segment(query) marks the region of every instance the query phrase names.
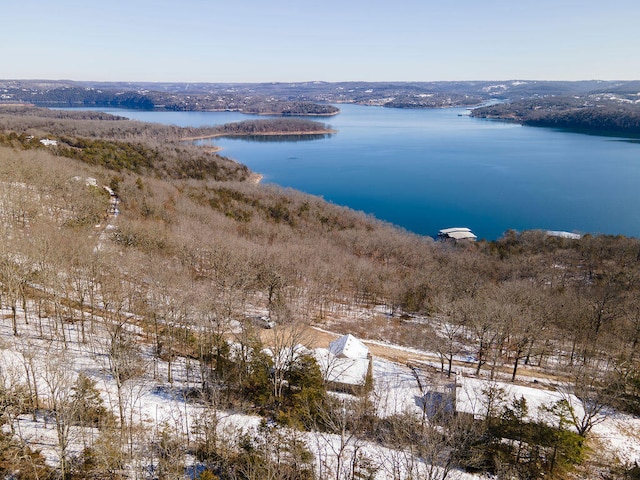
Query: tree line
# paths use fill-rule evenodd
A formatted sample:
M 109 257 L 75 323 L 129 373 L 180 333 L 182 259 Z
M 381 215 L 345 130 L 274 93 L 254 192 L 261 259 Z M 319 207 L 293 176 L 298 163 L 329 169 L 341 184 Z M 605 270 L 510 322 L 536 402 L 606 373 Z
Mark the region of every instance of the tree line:
M 397 452 L 384 461 L 399 468 L 418 468 L 415 458 L 422 458 L 439 468 L 423 478 L 438 478 L 455 468 L 532 477 L 543 473 L 559 478 L 588 456 L 583 446 L 604 407 L 640 413 L 640 308 L 640 242 L 635 238 L 589 235 L 579 240 L 551 237 L 544 232 L 507 232 L 499 241 L 444 245 L 400 230 L 361 214 L 296 191 L 209 176 L 163 174 L 195 160 L 204 153 L 171 142 L 185 132 L 126 122 L 43 118 L 30 134 L 69 131 L 67 148 L 92 151 L 93 143 L 118 159 L 118 169 L 39 146 L 29 149 L 25 133 L 4 131 L 0 157 L 2 234 L 0 279 L 5 321 L 22 356 L 26 380 L 4 376 L 2 401 L 7 429 L 20 414 L 37 415 L 44 410 L 59 427 L 58 445 L 62 476 L 119 478 L 127 469 L 152 464 L 160 476 L 182 475 L 186 454 L 195 455 L 211 474 L 223 478 L 313 478 L 308 444 L 289 432 L 315 432 L 317 444 L 337 438 L 338 465 L 325 465 L 325 477 L 344 478 L 382 468 L 374 459 L 347 454 L 370 440 Z M 318 365 L 295 346 L 305 343 L 303 327 L 309 323 L 437 353 L 443 376 L 451 375 L 463 356 L 479 376 L 509 382 L 522 381 L 522 370 L 554 377 L 582 402 L 579 418 L 575 407 L 561 403 L 552 408 L 557 424 L 544 426 L 523 420 L 527 404 L 506 402 L 497 388 L 490 392 L 483 419 L 447 418 L 427 423 L 411 417 L 377 418 L 370 397 L 363 394 L 344 404 L 330 396 Z M 147 378 L 176 385 L 179 371 L 191 379 L 185 403 L 202 409 L 192 433 L 169 428 L 144 429 L 134 419 L 137 392 Z M 63 351 L 90 345 L 103 361 L 99 371 L 115 380 L 110 415 L 97 400 L 86 410 L 93 413 L 91 419 L 78 420 L 80 398 L 93 399 L 91 382 L 63 374 L 73 370 L 63 355 L 48 367 L 37 360 L 35 343 L 19 343 L 29 333 L 37 343 L 46 341 Z M 47 466 L 13 436 L 2 434 L 7 473 L 20 464 L 23 478 L 43 478 Z M 261 413 L 269 419 L 258 436 L 223 435 L 216 424 L 228 408 Z M 79 457 L 69 454 L 68 441 L 75 424 L 100 425 L 100 431 Z M 246 311 L 258 304 L 277 325 L 268 343 Z M 118 193 L 121 213 L 111 229 L 95 232 L 96 225 L 106 225 L 110 198 L 102 184 Z M 347 312 L 382 304 L 390 314 L 355 318 Z M 154 161 L 139 170 L 128 158 L 140 154 Z M 29 125 L 29 120 L 0 118 L 4 125 Z M 85 184 L 86 177 L 97 178 L 97 187 Z M 624 478 L 611 464 L 609 474 Z
M 552 97 L 525 99 L 478 108 L 473 110 L 471 115 L 475 117 L 512 120 L 527 125 L 581 130 L 602 133 L 634 135 L 640 134 L 640 107 L 635 103 L 609 99 L 593 95 L 581 98 L 569 97 Z
M 151 99 L 156 107 L 172 110 L 189 110 L 210 109 L 215 110 L 234 109 L 248 102 L 285 102 L 298 101 L 323 103 L 354 103 L 364 105 L 382 105 L 392 99 L 413 99 L 412 103 L 416 104 L 416 99 L 431 96 L 464 100 L 473 96 L 480 99 L 476 104 L 497 98 L 505 100 L 526 98 L 587 96 L 592 95 L 613 94 L 632 101 L 639 90 L 639 81 L 545 81 L 521 79 L 509 81 L 452 81 L 430 82 L 311 82 L 230 83 L 220 83 L 96 82 L 0 80 L 0 90 L 10 102 L 21 101 L 31 102 L 30 98 L 49 92 L 68 97 L 72 95 L 83 96 L 83 89 L 89 99 L 102 92 L 106 95 L 131 93 Z M 430 108 L 434 106 L 425 101 L 424 108 Z
M 278 119 L 248 120 L 224 124 L 213 128 L 214 135 L 228 136 L 245 135 L 291 134 L 322 134 L 335 133 L 329 125 L 319 122 L 303 119 L 283 118 Z
M 158 91 L 85 88 L 76 86 L 63 86 L 54 88 L 16 89 L 11 95 L 13 102 L 23 102 L 45 107 L 95 107 L 122 108 L 147 110 L 190 111 L 235 111 L 254 114 L 285 115 L 303 115 L 326 116 L 338 114 L 339 109 L 331 105 L 315 103 L 306 101 L 284 99 L 274 100 L 254 92 L 251 96 L 241 95 L 226 92 L 220 95 L 202 94 L 185 94 L 167 93 Z

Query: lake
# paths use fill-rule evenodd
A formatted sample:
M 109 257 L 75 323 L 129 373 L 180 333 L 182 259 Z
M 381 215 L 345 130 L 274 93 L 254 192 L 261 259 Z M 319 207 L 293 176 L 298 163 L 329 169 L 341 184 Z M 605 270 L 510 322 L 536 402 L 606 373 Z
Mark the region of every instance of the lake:
M 339 133 L 322 139 L 289 141 L 252 141 L 244 139 L 218 138 L 211 142 L 223 148 L 221 154 L 243 163 L 264 176 L 264 181 L 318 195 L 331 202 L 363 211 L 417 233 L 434 236 L 441 227 L 468 226 L 481 238 L 496 239 L 508 229 L 538 229 L 640 236 L 640 144 L 620 138 L 589 135 L 488 120 L 470 118 L 463 109 L 413 110 L 339 104 L 342 113 L 333 117 L 316 118 L 331 125 Z M 185 126 L 214 125 L 260 117 L 231 112 L 151 112 L 117 109 L 99 109 L 138 120 Z

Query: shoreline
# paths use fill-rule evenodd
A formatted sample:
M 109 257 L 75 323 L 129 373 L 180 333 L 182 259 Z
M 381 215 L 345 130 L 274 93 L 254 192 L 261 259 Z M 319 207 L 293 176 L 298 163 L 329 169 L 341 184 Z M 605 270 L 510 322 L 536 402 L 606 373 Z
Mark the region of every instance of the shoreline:
M 20 107 L 35 107 L 36 105 L 32 103 L 4 103 L 0 102 L 0 107 L 13 107 L 11 108 Z
M 214 138 L 235 137 L 277 136 L 300 135 L 330 135 L 338 133 L 337 130 L 327 129 L 326 130 L 306 131 L 276 132 L 264 132 L 254 133 L 256 132 L 248 133 L 216 133 L 197 136 L 189 137 L 184 137 L 179 140 L 184 141 L 194 141 Z
M 214 154 L 219 152 L 223 150 L 223 148 L 219 146 L 215 146 L 205 147 L 203 146 L 201 147 L 205 152 Z
M 240 110 L 237 110 L 237 112 L 248 115 L 268 116 L 289 117 L 330 117 L 335 116 L 341 113 L 339 108 L 337 112 L 329 113 L 284 113 L 280 112 L 266 113 L 259 113 Z
M 313 131 L 308 131 L 304 132 L 300 131 L 290 132 L 266 132 L 257 134 L 255 133 L 236 133 L 232 134 L 218 133 L 213 134 L 182 138 L 181 141 L 191 141 L 204 140 L 213 138 L 232 137 L 261 136 L 275 136 L 298 135 L 328 135 L 337 133 L 337 130 L 325 129 L 327 130 Z M 251 172 L 247 180 L 248 182 L 256 185 L 260 184 L 264 177 L 264 175 L 256 172 Z M 209 153 L 217 153 L 223 150 L 223 148 L 218 146 L 199 146 Z M 240 165 L 245 165 L 234 159 L 230 158 L 228 159 Z

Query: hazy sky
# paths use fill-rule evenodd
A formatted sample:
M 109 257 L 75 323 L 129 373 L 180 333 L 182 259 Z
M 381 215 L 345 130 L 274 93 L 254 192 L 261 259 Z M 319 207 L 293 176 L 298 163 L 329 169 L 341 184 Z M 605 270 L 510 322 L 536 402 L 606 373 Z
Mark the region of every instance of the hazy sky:
M 640 79 L 640 0 L 511 0 L 323 0 L 174 0 L 5 0 L 0 6 L 0 79 L 44 79 L 213 82 L 399 80 L 412 81 L 530 79 Z

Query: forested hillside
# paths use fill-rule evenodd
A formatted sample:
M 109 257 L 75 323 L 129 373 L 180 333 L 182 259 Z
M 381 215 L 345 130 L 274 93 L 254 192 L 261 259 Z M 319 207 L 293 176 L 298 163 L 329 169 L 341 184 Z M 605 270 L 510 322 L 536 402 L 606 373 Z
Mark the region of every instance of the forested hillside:
M 621 98 L 610 95 L 592 95 L 587 97 L 551 97 L 527 99 L 477 108 L 472 111 L 471 115 L 476 117 L 512 120 L 526 125 L 580 130 L 593 133 L 610 134 L 640 135 L 640 104 L 634 99 Z
M 239 122 L 229 123 L 212 128 L 209 133 L 208 129 L 203 132 L 203 136 L 249 136 L 272 135 L 290 135 L 294 134 L 305 135 L 320 135 L 336 133 L 331 127 L 323 123 L 295 118 L 283 118 L 281 119 L 247 120 Z
M 507 232 L 499 241 L 457 244 L 435 242 L 300 192 L 252 183 L 248 168 L 180 140 L 204 133 L 200 130 L 145 124 L 97 114 L 52 112 L 35 109 L 0 109 L 0 206 L 1 362 L 0 473 L 11 478 L 183 478 L 196 471 L 201 479 L 388 478 L 592 478 L 637 478 L 637 466 L 595 433 L 614 414 L 631 422 L 640 414 L 640 240 L 626 237 L 586 236 L 579 240 L 548 236 L 545 231 Z M 355 334 L 379 347 L 394 346 L 398 355 L 420 354 L 425 363 L 410 365 L 387 353 L 387 368 L 406 368 L 411 382 L 425 371 L 446 382 L 461 376 L 486 383 L 474 416 L 446 409 L 430 411 L 425 400 L 408 399 L 414 410 L 381 410 L 380 362 L 370 368 L 361 386 L 348 393 L 332 393 L 326 373 L 313 354 L 314 338 L 325 332 Z M 508 401 L 501 384 L 558 392 L 563 396 L 536 417 L 523 400 Z M 244 431 L 230 420 L 241 415 L 260 416 L 258 429 Z M 51 455 L 27 433 L 50 429 Z
M 4 103 L 23 103 L 49 107 L 92 107 L 179 111 L 236 111 L 253 114 L 292 116 L 330 116 L 338 113 L 339 109 L 333 106 L 295 99 L 268 97 L 260 93 L 252 92 L 248 95 L 238 93 L 231 89 L 223 87 L 214 91 L 168 93 L 154 89 L 150 90 L 127 85 L 123 88 L 114 84 L 102 88 L 82 87 L 73 82 L 10 82 L 4 85 L 0 84 L 0 90 Z

